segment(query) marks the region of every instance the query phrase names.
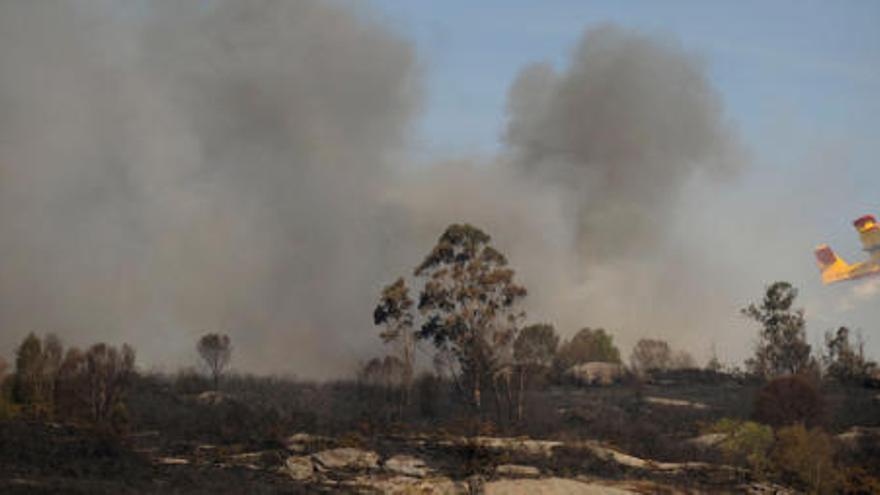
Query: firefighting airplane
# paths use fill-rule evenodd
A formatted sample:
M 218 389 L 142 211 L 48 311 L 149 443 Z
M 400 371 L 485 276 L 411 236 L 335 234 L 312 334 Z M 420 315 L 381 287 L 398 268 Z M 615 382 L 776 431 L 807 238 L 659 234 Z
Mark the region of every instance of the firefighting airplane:
M 854 221 L 854 225 L 859 234 L 864 249 L 870 256 L 869 260 L 851 265 L 836 255 L 828 245 L 824 244 L 817 247 L 815 254 L 821 272 L 822 282 L 827 284 L 873 276 L 880 275 L 880 226 L 873 215 L 865 215 Z

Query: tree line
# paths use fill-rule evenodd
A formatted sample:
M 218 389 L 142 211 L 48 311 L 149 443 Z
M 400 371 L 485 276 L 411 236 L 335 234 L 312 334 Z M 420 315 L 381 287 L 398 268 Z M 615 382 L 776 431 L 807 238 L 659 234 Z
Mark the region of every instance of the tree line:
M 387 357 L 370 360 L 361 372 L 365 379 L 398 386 L 403 389 L 402 402 L 408 401 L 414 373 L 416 351 L 425 341 L 434 348 L 423 352 L 431 357 L 438 374 L 449 377 L 462 397 L 480 414 L 486 409 L 484 396 L 488 390 L 494 398 L 497 414 L 506 409 L 508 416 L 522 418 L 522 397 L 528 385 L 550 378 L 558 382 L 579 365 L 590 363 L 622 364 L 619 349 L 613 344 L 613 336 L 603 329 L 584 328 L 562 344 L 553 325 L 546 323 L 524 325 L 527 316 L 521 305 L 529 292 L 515 280 L 515 272 L 504 255 L 491 245 L 491 236 L 469 224 L 453 224 L 446 229 L 421 263 L 414 268 L 411 282 L 418 290 L 411 290 L 406 278 L 400 277 L 383 289 L 373 315 L 374 323 L 382 327 L 381 338 L 394 349 Z M 753 356 L 745 362 L 748 375 L 766 380 L 785 375 L 821 374 L 837 380 L 854 381 L 864 380 L 876 371 L 876 364 L 865 358 L 863 341 L 860 336 L 854 341 L 847 327 L 826 333 L 825 351 L 815 356 L 806 340 L 804 311 L 793 307 L 798 291 L 787 282 L 776 282 L 767 287 L 762 300 L 749 305 L 740 312 L 760 325 Z M 631 352 L 628 371 L 639 377 L 655 371 L 698 368 L 695 360 L 685 351 L 672 349 L 667 342 L 657 339 L 640 339 Z M 705 368 L 717 373 L 722 367 L 714 354 Z

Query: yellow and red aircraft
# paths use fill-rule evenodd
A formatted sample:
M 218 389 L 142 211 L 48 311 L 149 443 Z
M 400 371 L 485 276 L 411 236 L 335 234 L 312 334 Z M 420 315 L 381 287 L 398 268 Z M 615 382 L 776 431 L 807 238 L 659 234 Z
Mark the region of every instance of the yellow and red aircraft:
M 851 265 L 836 255 L 828 245 L 823 244 L 817 247 L 815 254 L 821 273 L 823 283 L 828 284 L 871 276 L 880 275 L 880 226 L 873 215 L 865 215 L 854 221 L 854 225 L 859 234 L 864 249 L 870 256 L 869 260 Z

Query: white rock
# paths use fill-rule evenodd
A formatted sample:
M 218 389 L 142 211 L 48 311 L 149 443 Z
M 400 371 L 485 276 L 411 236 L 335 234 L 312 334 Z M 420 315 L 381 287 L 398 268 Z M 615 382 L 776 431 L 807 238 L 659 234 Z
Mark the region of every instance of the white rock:
M 699 410 L 705 410 L 710 409 L 708 405 L 702 403 L 683 400 L 655 397 L 645 397 L 645 402 L 652 404 L 664 406 L 679 407 L 686 407 Z
M 609 385 L 621 379 L 624 373 L 624 369 L 621 364 L 608 362 L 599 362 L 597 361 L 578 364 L 573 366 L 566 371 L 566 374 L 581 383 L 591 385 Z
M 314 467 L 311 460 L 307 457 L 303 456 L 290 456 L 285 462 L 283 471 L 293 479 L 299 481 L 309 480 L 314 474 Z
M 379 455 L 374 452 L 355 448 L 339 448 L 322 451 L 313 455 L 312 459 L 317 463 L 319 468 L 328 469 L 374 469 L 378 468 Z
M 686 443 L 693 446 L 701 448 L 709 448 L 716 447 L 728 437 L 728 435 L 724 433 L 710 433 L 702 435 L 687 440 Z
M 419 478 L 427 476 L 430 471 L 427 467 L 422 459 L 413 456 L 405 455 L 396 455 L 385 461 L 384 465 L 387 470 L 397 474 Z

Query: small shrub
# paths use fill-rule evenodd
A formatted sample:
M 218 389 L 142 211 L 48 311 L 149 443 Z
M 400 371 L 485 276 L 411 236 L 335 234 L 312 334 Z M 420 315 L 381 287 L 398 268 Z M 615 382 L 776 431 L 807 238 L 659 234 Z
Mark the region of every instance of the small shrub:
M 834 464 L 834 449 L 831 437 L 819 428 L 808 429 L 799 424 L 779 429 L 776 435 L 776 441 L 771 453 L 771 458 L 775 471 L 781 480 L 793 486 L 816 494 L 837 493 L 842 481 L 841 476 Z
M 746 465 L 757 479 L 764 479 L 770 469 L 769 453 L 774 443 L 773 430 L 769 427 L 755 422 L 735 420 L 728 418 L 723 418 L 707 429 L 707 433 L 720 433 L 726 435 L 725 439 L 718 445 L 727 462 L 742 464 Z

